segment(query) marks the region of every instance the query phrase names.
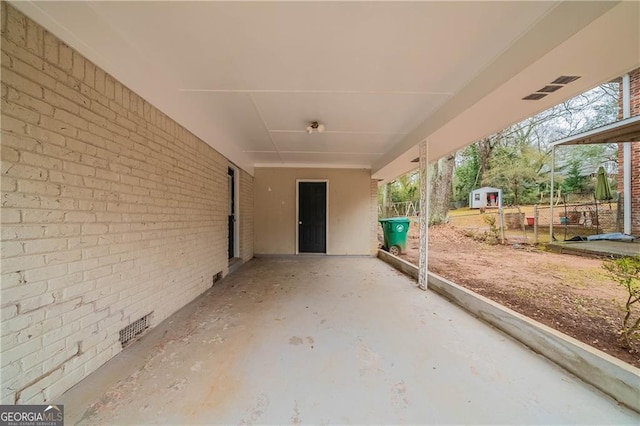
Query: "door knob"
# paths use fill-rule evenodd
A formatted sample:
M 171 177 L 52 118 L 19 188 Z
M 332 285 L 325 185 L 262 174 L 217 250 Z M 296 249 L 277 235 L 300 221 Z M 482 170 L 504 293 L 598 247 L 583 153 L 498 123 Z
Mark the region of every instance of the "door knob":
M 299 225 L 302 225 L 302 221 L 299 221 Z

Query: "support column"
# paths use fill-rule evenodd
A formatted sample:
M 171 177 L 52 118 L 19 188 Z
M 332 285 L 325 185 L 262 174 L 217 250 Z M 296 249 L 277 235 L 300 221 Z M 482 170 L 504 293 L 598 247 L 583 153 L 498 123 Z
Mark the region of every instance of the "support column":
M 549 241 L 551 244 L 554 240 L 553 230 L 554 198 L 554 194 L 555 188 L 554 184 L 555 172 L 555 146 L 552 146 L 551 162 L 552 162 L 551 166 L 550 187 L 550 207 L 549 212 L 550 210 L 549 237 Z
M 428 226 L 429 204 L 429 190 L 428 167 L 428 146 L 425 139 L 419 145 L 419 178 L 420 201 L 419 224 L 420 229 L 419 244 L 419 276 L 418 285 L 420 289 L 427 290 L 428 272 Z
M 631 191 L 631 142 L 624 142 L 623 145 L 623 233 L 630 235 L 631 233 L 631 198 L 632 200 Z M 625 74 L 622 79 L 622 89 L 623 119 L 629 118 L 631 114 L 630 107 L 630 99 L 631 95 L 630 90 L 630 74 Z

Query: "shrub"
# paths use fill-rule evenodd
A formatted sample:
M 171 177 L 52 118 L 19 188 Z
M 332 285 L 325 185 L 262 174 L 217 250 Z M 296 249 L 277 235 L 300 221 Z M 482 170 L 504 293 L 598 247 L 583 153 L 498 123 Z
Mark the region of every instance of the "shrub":
M 477 241 L 485 243 L 490 245 L 494 245 L 499 244 L 500 240 L 500 233 L 499 229 L 496 225 L 496 217 L 492 215 L 483 215 L 483 221 L 489 225 L 490 229 L 489 231 L 477 232 L 473 230 L 467 229 L 462 231 L 462 234 Z
M 635 257 L 627 257 L 605 261 L 603 267 L 613 279 L 627 291 L 627 299 L 622 309 L 624 313 L 622 324 L 622 328 L 619 332 L 622 343 L 624 347 L 633 351 L 638 340 L 640 340 L 640 314 L 636 311 L 640 301 L 640 256 Z
M 485 215 L 483 218 L 484 222 L 488 224 L 490 228 L 489 232 L 485 231 L 484 236 L 484 240 L 486 243 L 494 245 L 499 243 L 500 239 L 499 229 L 496 225 L 496 216 L 490 215 Z

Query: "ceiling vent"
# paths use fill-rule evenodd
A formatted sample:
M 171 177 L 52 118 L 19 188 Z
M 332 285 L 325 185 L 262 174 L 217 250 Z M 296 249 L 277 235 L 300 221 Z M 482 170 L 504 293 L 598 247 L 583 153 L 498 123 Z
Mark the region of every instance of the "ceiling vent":
M 580 78 L 580 76 L 560 76 L 550 83 L 553 84 L 560 84 L 565 85 L 570 83 Z
M 536 92 L 547 93 L 552 93 L 563 87 L 562 85 L 547 85 L 541 89 L 537 90 Z
M 537 100 L 541 99 L 549 94 L 554 92 L 560 89 L 565 85 L 574 81 L 580 78 L 580 76 L 560 76 L 553 81 L 549 84 L 533 93 L 521 99 L 524 100 Z
M 538 100 L 548 95 L 544 93 L 533 93 L 521 99 L 526 100 Z

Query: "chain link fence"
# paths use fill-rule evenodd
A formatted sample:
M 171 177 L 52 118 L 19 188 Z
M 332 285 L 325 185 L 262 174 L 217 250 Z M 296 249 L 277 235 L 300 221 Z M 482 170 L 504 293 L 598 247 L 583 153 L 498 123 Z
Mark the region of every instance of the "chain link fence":
M 553 209 L 548 205 L 525 206 L 512 208 L 505 208 L 501 211 L 497 209 L 473 210 L 461 214 L 454 211 L 450 212 L 449 223 L 456 227 L 472 231 L 482 232 L 491 230 L 491 223 L 495 223 L 502 237 L 507 241 L 531 243 L 543 243 L 551 241 L 550 227 L 553 223 L 553 237 L 557 240 L 568 240 L 577 236 L 584 237 L 591 235 L 614 232 L 621 232 L 623 217 L 620 203 L 616 201 L 608 202 L 594 202 L 553 205 Z
M 501 210 L 494 208 L 472 210 L 466 209 L 450 210 L 447 221 L 453 226 L 471 232 L 483 232 L 497 229 L 499 239 L 507 242 L 536 244 L 550 242 L 550 224 L 553 224 L 553 237 L 559 241 L 568 240 L 577 236 L 584 237 L 590 235 L 622 231 L 623 225 L 622 203 L 618 200 L 610 201 L 597 201 L 587 194 L 567 194 L 551 208 L 548 201 L 542 200 L 542 204 L 532 206 L 506 207 Z M 400 216 L 415 217 L 419 215 L 420 207 L 418 201 L 390 203 L 386 217 L 396 217 Z M 382 206 L 378 206 L 379 218 L 383 215 Z
M 411 201 L 391 203 L 388 207 L 388 211 L 384 214 L 382 205 L 378 204 L 378 214 L 379 218 L 386 217 L 410 217 L 419 216 L 420 208 L 420 200 Z
M 550 224 L 552 222 L 554 237 L 558 240 L 568 240 L 577 236 L 585 236 L 606 233 L 621 232 L 623 225 L 623 213 L 621 203 L 617 201 L 603 202 L 595 200 L 591 202 L 575 203 L 560 203 L 554 206 L 552 211 L 550 205 L 538 206 L 537 211 L 538 220 L 537 225 L 548 232 Z

